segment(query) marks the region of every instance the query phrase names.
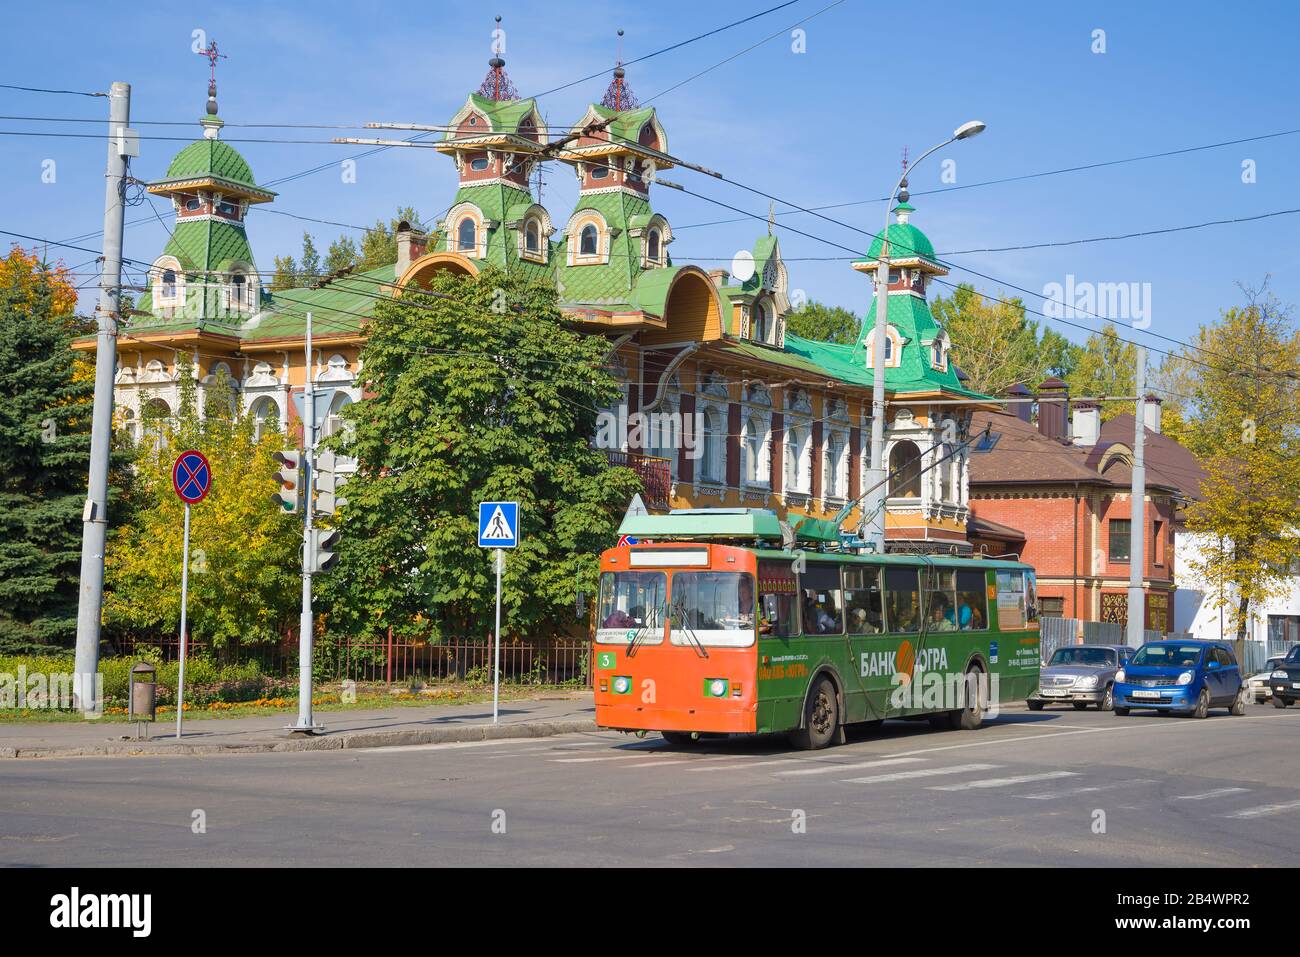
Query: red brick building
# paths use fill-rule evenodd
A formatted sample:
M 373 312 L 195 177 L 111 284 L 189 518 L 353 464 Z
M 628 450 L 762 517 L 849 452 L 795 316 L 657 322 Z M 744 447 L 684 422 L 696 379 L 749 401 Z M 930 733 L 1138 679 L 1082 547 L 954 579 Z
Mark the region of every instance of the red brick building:
M 972 435 L 991 424 L 991 450 L 970 456 L 970 538 L 976 549 L 995 554 L 1015 553 L 1037 568 L 1040 603 L 1044 615 L 1117 622 L 1127 621 L 1127 592 L 1132 558 L 1131 490 L 1135 416 L 1126 413 L 1101 424 L 1098 406 L 1083 401 L 1071 404 L 1063 382 L 1050 378 L 1039 386 L 1037 422 L 1031 421 L 1031 402 L 1014 403 L 1007 412 L 976 412 L 971 428 Z M 1148 401 L 1144 448 L 1147 471 L 1144 522 L 1143 584 L 1145 591 L 1144 628 L 1165 631 L 1173 629 L 1174 535 L 1182 520 L 1182 508 L 1198 494 L 1203 473 L 1190 452 L 1160 432 L 1159 401 Z

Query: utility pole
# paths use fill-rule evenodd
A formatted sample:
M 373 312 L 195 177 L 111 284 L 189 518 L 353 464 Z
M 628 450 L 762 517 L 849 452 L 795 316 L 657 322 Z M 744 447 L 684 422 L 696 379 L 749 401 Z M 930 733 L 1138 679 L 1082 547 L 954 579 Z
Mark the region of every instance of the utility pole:
M 313 625 L 311 580 L 313 560 L 313 507 L 312 492 L 314 477 L 316 434 L 315 394 L 312 371 L 312 314 L 309 310 L 306 314 L 305 354 L 305 385 L 303 407 L 303 429 L 302 482 L 303 492 L 302 606 L 300 618 L 299 681 L 299 708 L 297 724 L 288 730 L 298 733 L 315 734 L 324 729 L 313 721 L 312 705 Z
M 109 467 L 110 461 L 117 327 L 120 309 L 125 180 L 128 157 L 138 155 L 138 142 L 129 127 L 131 85 L 124 82 L 113 82 L 108 95 L 110 111 L 106 176 L 102 266 L 97 321 L 96 363 L 88 489 L 83 511 L 83 532 L 75 654 L 74 696 L 82 712 L 94 710 L 98 704 L 96 691 L 103 592 Z
M 1145 597 L 1143 585 L 1145 566 L 1145 473 L 1144 456 L 1146 372 L 1147 352 L 1145 346 L 1137 346 L 1135 381 L 1137 398 L 1135 416 L 1134 457 L 1131 486 L 1130 551 L 1130 574 L 1127 605 L 1127 645 L 1137 648 L 1144 642 Z

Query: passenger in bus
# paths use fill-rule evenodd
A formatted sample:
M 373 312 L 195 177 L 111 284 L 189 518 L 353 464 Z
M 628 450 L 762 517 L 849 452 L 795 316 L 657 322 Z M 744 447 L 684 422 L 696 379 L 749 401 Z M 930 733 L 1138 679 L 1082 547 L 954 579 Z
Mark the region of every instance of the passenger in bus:
M 941 599 L 933 602 L 928 627 L 929 631 L 951 631 L 956 630 L 956 624 L 948 617 L 950 613 L 946 602 Z
M 627 628 L 636 626 L 639 622 L 625 611 L 616 608 L 610 615 L 606 617 L 602 624 L 601 628 Z
M 878 623 L 872 622 L 869 618 L 868 611 L 860 606 L 850 610 L 850 631 L 854 634 L 878 634 L 881 630 Z
M 805 628 L 817 634 L 828 634 L 836 631 L 836 620 L 818 604 L 815 590 L 805 588 L 804 607 Z

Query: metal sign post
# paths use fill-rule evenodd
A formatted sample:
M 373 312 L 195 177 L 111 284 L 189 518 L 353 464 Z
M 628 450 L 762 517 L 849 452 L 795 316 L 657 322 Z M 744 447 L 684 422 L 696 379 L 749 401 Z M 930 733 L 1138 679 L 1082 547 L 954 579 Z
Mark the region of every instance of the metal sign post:
M 493 722 L 497 723 L 499 712 L 500 655 L 502 589 L 505 549 L 517 547 L 519 540 L 519 507 L 517 502 L 480 502 L 479 507 L 478 542 L 480 548 L 495 548 L 496 580 L 496 596 L 494 646 L 494 670 Z
M 189 548 L 191 520 L 191 505 L 203 500 L 211 489 L 212 475 L 210 464 L 204 455 L 196 450 L 187 450 L 179 455 L 173 465 L 173 489 L 184 503 L 183 559 L 177 695 L 176 738 L 182 737 L 184 686 L 184 676 L 187 648 L 187 615 Z

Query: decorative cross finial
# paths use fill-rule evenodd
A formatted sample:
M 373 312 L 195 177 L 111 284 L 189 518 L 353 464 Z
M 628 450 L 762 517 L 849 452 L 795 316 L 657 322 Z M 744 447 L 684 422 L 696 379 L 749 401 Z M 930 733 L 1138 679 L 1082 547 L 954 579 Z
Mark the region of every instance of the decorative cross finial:
M 497 25 L 493 31 L 492 56 L 489 61 L 490 70 L 479 89 L 479 95 L 495 101 L 519 99 L 518 92 L 504 70 L 505 60 L 500 54 L 504 52 L 505 46 L 504 32 L 500 26 L 502 16 L 498 15 L 494 18 Z
M 908 168 L 908 148 L 904 145 L 902 157 L 902 171 L 905 176 Z
M 772 236 L 775 223 L 775 205 L 773 200 L 769 205 L 768 230 L 768 235 Z
M 619 112 L 630 109 L 634 109 L 639 105 L 637 99 L 625 82 L 625 71 L 622 65 L 622 38 L 625 32 L 621 29 L 617 30 L 618 44 L 616 66 L 613 72 L 613 78 L 600 104 L 605 107 Z

